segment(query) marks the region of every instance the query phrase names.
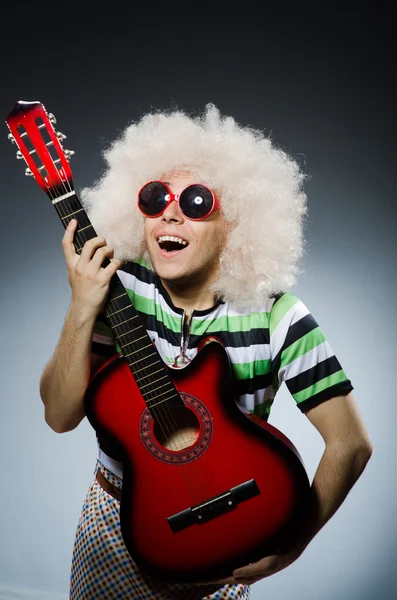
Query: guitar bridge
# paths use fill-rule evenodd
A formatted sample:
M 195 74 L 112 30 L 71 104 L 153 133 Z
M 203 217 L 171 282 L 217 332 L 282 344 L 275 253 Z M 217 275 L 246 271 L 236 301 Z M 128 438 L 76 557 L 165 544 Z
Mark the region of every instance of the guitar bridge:
M 238 504 L 260 494 L 260 491 L 254 479 L 252 479 L 237 486 L 202 503 L 186 509 L 167 518 L 167 520 L 173 532 L 177 533 L 195 524 L 201 525 L 228 512 L 237 508 Z

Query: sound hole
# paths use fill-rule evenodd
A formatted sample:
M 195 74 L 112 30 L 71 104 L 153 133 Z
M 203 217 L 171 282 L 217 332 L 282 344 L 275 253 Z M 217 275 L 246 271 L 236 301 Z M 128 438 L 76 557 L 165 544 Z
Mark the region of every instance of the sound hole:
M 154 420 L 153 431 L 154 436 L 159 444 L 168 450 L 176 452 L 183 450 L 193 445 L 199 437 L 200 427 L 199 420 L 193 411 L 185 406 L 167 410 L 163 416 Z

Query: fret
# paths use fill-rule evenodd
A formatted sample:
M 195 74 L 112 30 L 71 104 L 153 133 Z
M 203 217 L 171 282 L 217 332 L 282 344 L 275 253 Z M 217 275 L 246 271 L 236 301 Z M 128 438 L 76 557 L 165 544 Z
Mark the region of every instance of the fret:
M 139 378 L 135 378 L 137 382 L 139 382 L 143 380 L 156 374 L 156 373 L 163 372 L 163 369 L 158 369 L 158 370 L 153 372 L 148 375 L 146 375 L 138 379 Z M 134 372 L 136 376 L 137 371 L 134 371 Z M 141 370 L 143 369 L 139 369 L 139 371 Z
M 123 348 L 135 343 L 143 339 L 147 339 L 148 337 L 149 336 L 145 335 L 141 337 L 133 340 L 127 344 L 126 344 L 120 347 Z M 149 347 L 150 346 L 145 346 L 142 348 L 138 348 L 133 352 L 123 356 L 126 358 L 135 352 L 136 352 L 145 348 Z
M 122 349 L 130 345 L 136 343 L 134 342 L 138 340 L 133 340 L 131 341 L 126 344 L 120 346 L 121 350 Z M 136 328 L 136 329 L 140 329 L 138 328 L 140 327 Z M 138 338 L 141 339 L 143 338 Z M 146 337 L 145 335 L 144 337 Z
M 92 225 L 90 224 L 86 226 L 78 229 L 77 234 L 78 234 L 83 231 L 87 229 L 92 228 Z
M 121 334 L 117 334 L 117 338 L 120 338 L 126 335 L 128 335 L 134 331 L 135 331 L 142 328 L 142 325 L 139 325 L 139 326 L 130 330 L 126 332 Z M 122 345 L 121 347 L 123 347 Z
M 131 363 L 130 363 L 127 361 L 130 367 L 133 367 L 133 365 L 139 363 L 137 362 L 142 362 L 142 360 L 147 360 L 150 356 L 154 356 L 157 355 L 157 352 L 152 352 L 154 353 L 150 354 L 147 356 L 137 360 L 138 361 L 131 361 Z M 155 361 L 158 362 L 160 361 Z
M 80 212 L 85 211 L 83 210 L 85 209 L 81 208 L 68 214 L 64 216 L 61 216 L 61 220 L 64 220 L 70 217 L 74 217 L 72 216 Z
M 135 370 L 134 368 L 134 374 L 135 374 L 143 370 L 148 368 L 148 366 L 144 366 L 146 367 L 140 367 L 142 368 Z M 158 363 L 162 363 L 161 362 L 159 359 L 158 361 L 156 361 L 149 366 L 152 366 Z M 136 381 L 138 381 L 137 378 Z
M 150 401 L 157 399 L 157 397 L 159 397 L 169 392 L 171 390 L 166 390 L 157 395 L 156 398 L 152 399 L 148 399 L 148 406 Z M 157 389 L 160 389 L 166 386 L 168 384 L 164 384 L 164 385 L 158 387 Z M 149 392 L 145 392 L 145 394 L 153 392 L 157 390 L 150 390 Z M 143 393 L 142 395 L 144 395 Z
M 109 318 L 115 313 L 120 313 L 120 311 L 124 310 L 130 309 L 134 310 L 133 306 L 128 294 L 122 295 L 120 296 L 117 289 L 113 291 L 114 290 L 110 289 L 108 297 L 108 302 L 105 310 L 107 318 Z M 113 301 L 113 293 L 115 297 Z M 110 305 L 111 301 L 113 303 Z
M 168 379 L 169 378 L 168 374 L 165 374 L 164 376 L 154 381 L 153 381 L 141 386 L 141 385 L 139 386 L 140 390 L 151 385 L 153 385 L 162 380 L 166 378 Z M 158 389 L 165 386 L 162 386 L 164 385 L 160 386 L 150 391 L 155 391 Z M 148 392 L 143 392 L 146 393 Z
M 153 408 L 170 400 L 175 399 L 175 395 L 164 399 L 156 403 L 152 403 L 151 401 L 148 401 L 147 404 L 149 408 Z
M 131 304 L 129 305 L 124 307 L 112 313 L 106 313 L 108 318 L 109 318 L 127 309 L 128 308 L 132 308 L 133 310 L 133 305 Z
M 110 298 L 108 302 L 110 303 L 115 301 L 123 297 L 127 297 L 129 299 L 127 292 L 125 292 L 119 295 L 114 298 Z
M 144 349 L 152 346 L 151 342 L 150 344 L 147 344 L 149 345 L 143 347 L 143 348 L 138 349 L 126 355 L 125 354 L 125 358 L 127 358 L 132 355 Z
M 138 316 L 139 315 L 134 315 L 134 316 L 120 323 L 114 324 L 114 327 L 118 327 L 124 324 L 137 318 Z M 117 333 L 116 335 L 118 335 Z

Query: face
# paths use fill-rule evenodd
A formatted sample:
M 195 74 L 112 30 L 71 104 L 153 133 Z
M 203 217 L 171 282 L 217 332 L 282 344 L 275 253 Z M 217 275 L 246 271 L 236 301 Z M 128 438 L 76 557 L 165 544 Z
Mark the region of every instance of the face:
M 145 217 L 145 238 L 148 250 L 154 269 L 162 280 L 170 285 L 199 286 L 208 286 L 214 277 L 218 268 L 220 256 L 226 240 L 226 222 L 220 210 L 216 210 L 206 219 L 199 221 L 187 219 L 180 211 L 176 201 L 171 201 L 160 216 L 153 218 Z M 169 187 L 174 194 L 180 194 L 185 187 L 198 182 L 190 171 L 174 171 L 161 178 Z M 163 236 L 170 236 L 175 240 L 166 240 Z

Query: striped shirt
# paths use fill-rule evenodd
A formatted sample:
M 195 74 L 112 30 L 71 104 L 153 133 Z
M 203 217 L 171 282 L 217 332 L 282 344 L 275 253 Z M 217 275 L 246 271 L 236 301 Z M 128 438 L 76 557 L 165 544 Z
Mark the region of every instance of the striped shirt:
M 183 330 L 184 311 L 174 305 L 157 275 L 142 264 L 129 263 L 123 265 L 117 273 L 163 361 L 168 365 L 172 365 L 177 355 L 181 353 L 181 340 L 185 337 L 185 355 L 192 360 L 197 353 L 199 346 L 207 336 L 214 336 L 220 339 L 229 358 L 235 385 L 237 404 L 243 412 L 255 414 L 267 420 L 277 391 L 284 382 L 302 413 L 332 397 L 349 393 L 353 388 L 322 331 L 308 309 L 300 299 L 289 293 L 264 299 L 263 306 L 246 309 L 238 309 L 229 303 L 219 300 L 210 309 L 193 311 L 188 332 Z M 94 332 L 92 352 L 106 356 L 117 352 L 121 353 L 111 330 L 105 323 L 98 320 Z M 121 464 L 109 457 L 99 445 L 99 459 L 107 468 L 121 477 L 122 473 Z

